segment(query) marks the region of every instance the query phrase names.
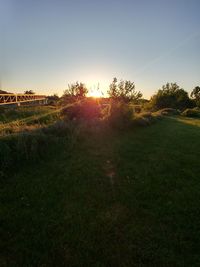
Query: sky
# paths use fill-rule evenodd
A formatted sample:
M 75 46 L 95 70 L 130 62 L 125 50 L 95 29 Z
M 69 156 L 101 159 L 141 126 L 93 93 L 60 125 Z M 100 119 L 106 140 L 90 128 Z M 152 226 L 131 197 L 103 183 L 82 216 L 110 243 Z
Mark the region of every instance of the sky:
M 176 82 L 183 88 L 189 92 L 200 83 L 200 0 L 60 0 L 0 0 L 0 79 L 1 89 L 17 93 L 31 89 L 40 94 L 49 95 L 55 93 L 62 94 L 69 84 L 77 81 L 86 83 L 89 89 L 93 89 L 99 83 L 100 89 L 106 91 L 113 78 L 130 80 L 134 82 L 137 90 L 141 91 L 146 99 L 154 93 L 164 84 L 168 82 Z

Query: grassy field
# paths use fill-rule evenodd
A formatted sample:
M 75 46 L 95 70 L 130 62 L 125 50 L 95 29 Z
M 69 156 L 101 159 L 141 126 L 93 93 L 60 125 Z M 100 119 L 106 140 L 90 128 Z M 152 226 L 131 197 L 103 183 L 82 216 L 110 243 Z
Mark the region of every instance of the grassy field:
M 21 106 L 16 108 L 16 107 L 11 108 L 9 107 L 0 107 L 0 136 L 5 136 L 9 134 L 24 131 L 31 131 L 37 128 L 40 128 L 44 126 L 44 125 L 48 125 L 54 122 L 57 118 L 58 109 L 54 107 L 50 106 Z
M 154 266 L 165 267 L 200 266 L 199 252 L 200 248 L 200 120 L 177 117 L 164 119 L 150 126 L 137 128 L 124 132 L 114 132 L 110 130 L 88 130 L 75 144 L 72 151 L 69 147 L 68 142 L 56 146 L 54 152 L 47 154 L 45 160 L 24 165 L 15 172 L 1 180 L 0 193 L 0 266 L 5 267 L 26 266 L 93 266 L 97 267 Z

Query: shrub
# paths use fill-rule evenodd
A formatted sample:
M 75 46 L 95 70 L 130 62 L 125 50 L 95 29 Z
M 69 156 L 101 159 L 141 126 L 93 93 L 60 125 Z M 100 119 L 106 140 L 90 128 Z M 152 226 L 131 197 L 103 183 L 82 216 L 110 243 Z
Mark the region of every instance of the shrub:
M 159 120 L 163 118 L 163 116 L 159 111 L 157 112 L 152 112 L 152 116 L 157 120 Z
M 198 108 L 194 108 L 192 109 L 188 109 L 184 110 L 181 114 L 182 116 L 191 117 L 200 117 L 200 109 Z
M 162 115 L 160 113 L 156 112 L 153 113 L 149 112 L 142 112 L 144 113 L 136 114 L 135 118 L 134 116 L 133 125 L 146 126 L 150 125 L 159 119 L 163 118 L 162 117 Z
M 152 113 L 150 112 L 143 112 L 137 115 L 139 117 L 143 117 L 149 119 L 153 118 L 152 117 Z
M 168 116 L 173 115 L 179 115 L 180 113 L 180 111 L 176 109 L 170 108 L 166 108 L 162 109 L 156 112 L 159 114 L 160 113 L 162 115 L 170 115 Z
M 195 103 L 199 108 L 200 106 L 200 86 L 196 86 L 193 90 L 192 89 L 191 96 L 195 102 Z
M 132 123 L 134 114 L 133 109 L 131 106 L 122 102 L 113 101 L 110 106 L 110 108 L 109 113 L 107 118 L 108 122 L 111 126 L 115 128 L 122 129 L 129 127 Z
M 42 132 L 46 134 L 46 135 L 50 135 L 55 137 L 64 138 L 65 141 L 68 141 L 68 148 L 72 148 L 73 146 L 76 142 L 79 136 L 80 131 L 82 128 L 82 124 L 79 124 L 77 125 L 76 121 L 68 121 L 66 122 L 62 120 L 61 120 L 59 121 L 58 121 L 54 124 L 48 127 L 42 129 Z
M 61 114 L 65 119 L 74 120 L 80 120 L 89 121 L 99 119 L 101 118 L 101 108 L 99 104 L 96 100 L 92 99 L 85 99 L 85 100 L 69 105 L 62 109 Z
M 135 118 L 134 116 L 133 124 L 135 125 L 146 126 L 151 124 L 153 120 L 153 117 L 151 112 L 142 112 L 144 113 L 136 114 Z
M 200 107 L 196 107 L 194 108 L 192 109 L 200 112 Z

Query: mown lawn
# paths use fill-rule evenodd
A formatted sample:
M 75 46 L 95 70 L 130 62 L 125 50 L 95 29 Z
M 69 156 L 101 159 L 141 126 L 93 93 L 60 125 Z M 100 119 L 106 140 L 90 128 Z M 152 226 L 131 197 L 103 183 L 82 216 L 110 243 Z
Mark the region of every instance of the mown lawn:
M 45 161 L 35 164 L 24 166 L 14 174 L 1 181 L 0 194 L 1 201 L 0 212 L 0 266 L 41 266 L 87 266 L 104 267 L 111 266 L 115 267 L 132 266 L 200 266 L 199 252 L 200 248 L 200 120 L 173 118 L 166 118 L 151 126 L 119 133 L 96 131 L 84 136 L 74 147 L 73 153 L 68 150 L 68 146 L 63 146 L 54 153 L 47 156 Z

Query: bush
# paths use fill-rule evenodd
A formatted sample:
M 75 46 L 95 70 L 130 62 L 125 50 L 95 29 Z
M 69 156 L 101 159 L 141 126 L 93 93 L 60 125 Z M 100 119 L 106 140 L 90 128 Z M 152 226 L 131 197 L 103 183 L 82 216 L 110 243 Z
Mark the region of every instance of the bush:
M 158 119 L 161 119 L 162 117 L 162 115 L 156 112 L 153 113 L 149 112 L 142 112 L 144 113 L 137 114 L 134 118 L 133 123 L 134 125 L 145 126 L 151 125 L 153 123 Z
M 200 109 L 198 108 L 195 108 L 191 109 L 187 109 L 181 113 L 182 116 L 191 117 L 200 117 Z
M 152 109 L 150 110 L 155 110 L 155 111 L 160 109 L 169 107 L 170 108 L 183 110 L 186 108 L 190 108 L 194 107 L 195 104 L 193 100 L 189 98 L 188 94 L 185 90 L 181 88 L 175 83 L 168 83 L 165 85 L 163 85 L 161 89 L 159 89 L 157 93 L 151 97 L 150 101 L 146 107 Z
M 127 104 L 120 102 L 119 102 L 116 101 L 111 103 L 110 108 L 107 119 L 109 124 L 114 128 L 123 129 L 131 126 L 133 120 L 134 112 L 133 113 L 133 108 Z
M 175 115 L 179 115 L 180 113 L 180 111 L 176 109 L 170 108 L 166 108 L 162 109 L 156 112 L 159 114 L 160 113 L 162 115 L 170 115 L 168 116 Z
M 81 101 L 67 106 L 62 109 L 61 114 L 65 119 L 72 120 L 80 120 L 89 121 L 93 120 L 100 119 L 102 114 L 101 113 L 101 107 L 97 101 L 93 99 L 86 99 Z

